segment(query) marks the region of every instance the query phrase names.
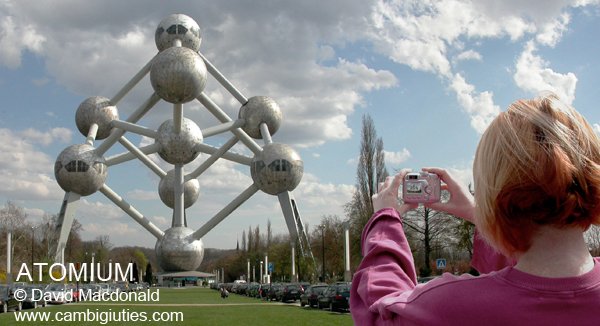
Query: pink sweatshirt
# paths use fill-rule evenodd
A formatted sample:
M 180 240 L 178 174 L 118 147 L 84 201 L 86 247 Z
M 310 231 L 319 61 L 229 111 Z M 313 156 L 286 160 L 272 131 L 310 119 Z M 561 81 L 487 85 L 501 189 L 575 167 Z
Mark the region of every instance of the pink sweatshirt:
M 396 210 L 389 208 L 377 211 L 364 228 L 362 239 L 363 260 L 353 278 L 350 301 L 351 312 L 356 325 L 524 325 L 600 325 L 600 265 L 597 257 L 593 270 L 579 277 L 559 278 L 547 278 L 530 275 L 513 268 L 511 262 L 495 252 L 481 240 L 476 237 L 474 245 L 473 267 L 486 274 L 476 277 L 469 275 L 456 276 L 448 273 L 425 284 L 417 284 L 413 258 L 403 230 L 401 218 Z

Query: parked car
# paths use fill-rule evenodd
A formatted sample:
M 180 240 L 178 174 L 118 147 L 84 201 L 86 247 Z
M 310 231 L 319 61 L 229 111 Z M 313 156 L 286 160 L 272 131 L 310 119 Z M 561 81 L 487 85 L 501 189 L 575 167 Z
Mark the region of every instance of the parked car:
M 300 297 L 300 303 L 303 308 L 306 304 L 310 307 L 317 306 L 318 304 L 318 296 L 322 294 L 329 286 L 326 284 L 314 284 L 316 285 L 308 286 L 304 292 Z
M 250 283 L 245 294 L 249 297 L 258 297 L 258 291 L 260 287 L 260 284 L 256 283 Z
M 59 303 L 57 304 L 67 303 L 73 300 L 73 294 L 75 293 L 71 292 L 71 288 L 69 285 L 58 283 L 52 283 L 47 286 L 45 290 L 48 294 L 48 303 Z
M 282 284 L 276 291 L 276 301 L 286 302 L 289 301 L 294 301 L 294 302 L 300 298 L 300 288 L 301 288 L 298 284 L 290 283 L 288 284 Z
M 300 290 L 301 294 L 305 292 L 308 288 L 309 286 L 310 288 L 311 284 L 307 282 L 301 282 L 299 283 L 300 287 Z
M 261 284 L 259 290 L 259 298 L 263 299 L 268 300 L 268 293 L 270 288 L 270 284 L 266 283 L 267 284 Z
M 44 296 L 44 290 L 42 286 L 30 285 L 23 286 L 19 286 L 14 289 L 22 289 L 25 291 L 26 295 L 24 300 L 22 300 L 22 308 L 30 308 L 34 309 L 40 307 L 45 307 L 47 303 Z
M 268 291 L 267 298 L 267 300 L 272 301 L 276 301 L 277 299 L 277 292 L 282 285 L 283 284 L 277 283 L 272 283 Z
M 13 290 L 6 285 L 0 285 L 0 312 L 5 313 L 12 309 L 19 311 L 22 309 L 22 302 L 16 299 L 13 295 Z
M 319 310 L 327 306 L 331 311 L 342 310 L 349 310 L 350 287 L 350 283 L 337 283 L 329 286 L 318 298 L 318 303 L 317 303 Z

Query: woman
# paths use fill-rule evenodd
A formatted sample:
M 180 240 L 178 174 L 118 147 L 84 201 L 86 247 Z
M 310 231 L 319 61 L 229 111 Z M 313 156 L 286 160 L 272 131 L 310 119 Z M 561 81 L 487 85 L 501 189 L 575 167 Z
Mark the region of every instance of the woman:
M 475 198 L 443 169 L 429 168 L 424 170 L 439 175 L 452 198 L 447 202 L 427 205 L 432 209 L 444 211 L 475 223 L 479 235 L 475 238 L 472 264 L 482 275 L 478 277 L 467 275 L 457 276 L 446 274 L 426 284 L 417 285 L 413 258 L 402 227 L 402 215 L 416 207 L 408 204 L 398 205 L 398 189 L 407 170 L 386 179 L 373 199 L 375 213 L 365 227 L 362 237 L 363 260 L 353 278 L 350 303 L 356 325 L 395 324 L 410 325 L 600 325 L 597 312 L 600 307 L 600 264 L 589 253 L 583 234 L 592 224 L 600 224 L 600 140 L 583 117 L 551 94 L 541 98 L 517 101 L 495 119 L 484 133 L 477 149 L 473 167 Z

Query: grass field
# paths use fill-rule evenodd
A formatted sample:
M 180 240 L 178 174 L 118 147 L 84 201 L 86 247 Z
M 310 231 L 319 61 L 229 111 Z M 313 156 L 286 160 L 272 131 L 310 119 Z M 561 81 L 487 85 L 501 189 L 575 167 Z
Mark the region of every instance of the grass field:
M 340 313 L 308 308 L 302 308 L 295 304 L 273 303 L 232 294 L 226 299 L 221 299 L 218 291 L 202 288 L 188 287 L 186 288 L 160 288 L 160 302 L 75 303 L 63 305 L 52 305 L 34 310 L 24 310 L 23 313 L 47 313 L 51 321 L 43 322 L 39 321 L 17 321 L 15 313 L 0 314 L 0 325 L 137 325 L 262 325 L 309 325 L 313 326 L 328 325 L 352 325 L 352 319 L 349 313 Z M 94 322 L 84 322 L 93 318 Z M 109 318 L 114 321 L 106 323 Z M 152 319 L 163 319 L 156 322 Z M 147 321 L 140 321 L 145 317 Z M 132 321 L 137 317 L 139 321 Z

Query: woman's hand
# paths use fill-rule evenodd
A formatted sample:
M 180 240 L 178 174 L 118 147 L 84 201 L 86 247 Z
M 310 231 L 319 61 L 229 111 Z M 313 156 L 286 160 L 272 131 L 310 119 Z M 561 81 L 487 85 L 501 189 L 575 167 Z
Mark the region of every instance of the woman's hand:
M 372 200 L 374 212 L 376 212 L 384 208 L 394 208 L 400 213 L 400 217 L 410 210 L 414 209 L 419 205 L 415 204 L 405 204 L 399 205 L 398 194 L 399 187 L 406 174 L 411 171 L 407 169 L 403 169 L 396 176 L 388 176 L 385 181 L 379 184 L 378 193 L 372 196 Z
M 450 194 L 450 199 L 444 203 L 440 202 L 427 204 L 425 206 L 434 210 L 446 212 L 453 215 L 474 223 L 474 215 L 475 205 L 473 196 L 469 191 L 466 186 L 459 184 L 445 169 L 437 168 L 423 168 L 424 171 L 437 174 L 444 183 L 442 186 L 442 190 L 447 190 Z

